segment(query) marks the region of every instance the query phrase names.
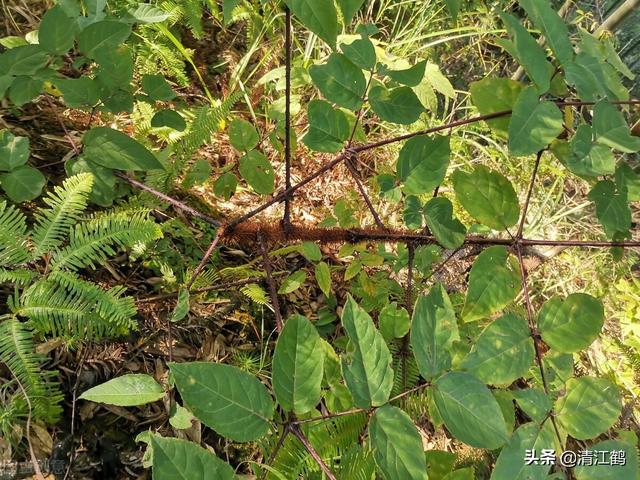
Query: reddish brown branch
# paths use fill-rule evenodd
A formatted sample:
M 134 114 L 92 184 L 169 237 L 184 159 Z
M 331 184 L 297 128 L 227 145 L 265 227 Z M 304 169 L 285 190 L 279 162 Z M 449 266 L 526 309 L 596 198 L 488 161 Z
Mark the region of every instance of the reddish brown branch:
M 285 4 L 285 101 L 285 190 L 291 189 L 291 74 L 292 52 L 292 25 L 291 12 Z M 292 195 L 286 195 L 285 200 L 283 222 L 286 234 L 289 229 L 291 221 L 290 215 Z
M 213 240 L 196 268 L 193 273 L 189 281 L 186 285 L 186 289 L 190 290 L 197 278 L 201 273 L 204 269 L 212 254 L 216 247 L 219 243 L 224 234 L 224 228 L 219 228 Z
M 196 218 L 198 218 L 215 227 L 220 227 L 223 223 L 209 216 L 204 214 L 185 204 L 148 186 L 132 178 L 121 172 L 116 172 L 113 173 L 119 178 L 133 186 L 149 193 L 164 201 Z
M 267 280 L 267 282 L 274 310 L 276 329 L 279 334 L 282 330 L 283 326 L 283 321 L 277 291 L 276 284 L 273 275 L 273 269 L 268 255 L 266 242 L 262 233 L 258 231 L 257 237 L 261 254 L 263 258 L 263 263 Z
M 372 202 L 364 187 L 364 186 L 359 178 L 357 173 L 353 164 L 353 157 L 346 159 L 345 164 L 355 182 L 357 187 L 369 210 L 372 215 L 377 226 L 381 229 L 386 229 L 379 215 L 374 207 Z
M 297 437 L 307 450 L 311 456 L 325 474 L 329 480 L 336 480 L 335 476 L 324 462 L 313 446 L 300 429 L 298 425 L 292 425 L 291 432 Z

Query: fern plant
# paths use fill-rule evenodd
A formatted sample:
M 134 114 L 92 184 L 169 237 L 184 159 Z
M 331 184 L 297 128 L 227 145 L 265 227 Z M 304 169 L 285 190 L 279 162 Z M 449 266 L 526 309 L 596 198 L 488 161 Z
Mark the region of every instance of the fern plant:
M 59 337 L 68 341 L 93 340 L 125 334 L 136 326 L 134 319 L 136 312 L 133 298 L 125 295 L 125 286 L 117 286 L 107 289 L 82 277 L 82 272 L 96 268 L 120 250 L 151 242 L 161 236 L 160 228 L 150 219 L 148 211 L 140 209 L 89 215 L 85 212 L 94 181 L 92 174 L 85 173 L 71 177 L 44 199 L 45 206 L 36 212 L 34 226 L 29 228 L 24 214 L 5 201 L 0 201 L 0 285 L 11 292 L 7 302 L 8 311 L 0 317 L 0 362 L 6 366 L 13 380 L 2 387 L 8 391 L 0 415 L 0 429 L 9 439 L 17 420 L 31 415 L 32 419 L 53 422 L 59 416 L 61 395 L 53 379 L 54 373 L 43 371 L 44 356 L 36 354 L 34 338 Z

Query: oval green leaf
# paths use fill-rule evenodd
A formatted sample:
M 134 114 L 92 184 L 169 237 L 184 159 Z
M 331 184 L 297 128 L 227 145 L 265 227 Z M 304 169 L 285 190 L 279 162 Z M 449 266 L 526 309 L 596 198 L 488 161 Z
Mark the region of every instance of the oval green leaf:
M 273 168 L 267 157 L 260 152 L 254 150 L 249 152 L 240 159 L 240 163 L 239 170 L 241 175 L 254 190 L 257 194 L 269 194 L 273 192 L 275 187 L 275 173 Z
M 106 168 L 122 170 L 145 171 L 164 168 L 154 154 L 136 140 L 121 132 L 107 127 L 96 127 L 86 133 L 83 140 L 85 146 L 84 155 L 87 159 Z
M 235 473 L 231 466 L 207 450 L 192 442 L 176 438 L 164 438 L 157 435 L 152 435 L 150 444 L 153 451 L 152 460 L 153 480 L 201 480 L 209 478 L 219 480 L 234 480 Z
M 408 140 L 400 151 L 396 168 L 398 177 L 403 183 L 403 188 L 406 193 L 417 195 L 434 190 L 444 179 L 450 160 L 450 138 L 446 136 L 418 136 Z
M 107 382 L 92 388 L 84 392 L 79 398 L 91 401 L 96 402 L 119 406 L 137 406 L 154 402 L 162 398 L 165 392 L 162 386 L 156 382 L 154 378 L 149 375 L 143 374 L 128 374 L 113 379 Z
M 402 410 L 394 406 L 386 405 L 376 410 L 369 425 L 369 433 L 375 461 L 379 469 L 387 480 L 428 480 L 426 460 L 423 450 L 422 439 L 411 418 Z
M 256 440 L 268 432 L 274 411 L 274 403 L 265 386 L 254 376 L 231 365 L 203 362 L 193 362 L 191 363 L 170 363 L 170 369 L 178 389 L 185 403 L 199 420 L 222 436 L 238 442 L 246 442 Z
M 292 411 L 299 415 L 309 412 L 318 404 L 321 398 L 321 385 L 323 377 L 323 368 L 325 352 L 319 335 L 314 325 L 306 318 L 300 315 L 295 315 L 287 320 L 277 342 L 273 359 L 273 388 L 278 402 L 285 411 Z
M 479 448 L 494 449 L 501 447 L 508 439 L 506 423 L 499 405 L 497 401 L 485 384 L 469 373 L 463 372 L 450 372 L 436 380 L 433 392 L 434 400 L 438 410 L 448 430 L 459 440 L 473 447 Z

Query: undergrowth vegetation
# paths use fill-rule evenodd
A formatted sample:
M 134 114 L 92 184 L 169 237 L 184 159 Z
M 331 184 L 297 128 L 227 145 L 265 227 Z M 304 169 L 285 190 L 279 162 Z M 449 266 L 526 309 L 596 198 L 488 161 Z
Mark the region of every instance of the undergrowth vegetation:
M 0 40 L 0 188 L 0 351 L 0 461 L 28 461 L 57 478 L 260 479 L 568 479 L 637 478 L 640 291 L 636 202 L 640 200 L 638 102 L 633 96 L 635 72 L 626 65 L 611 32 L 596 32 L 598 19 L 585 8 L 533 0 L 504 1 L 226 0 L 59 0 L 28 9 L 18 0 L 2 4 L 7 32 Z M 609 451 L 610 465 L 588 463 L 589 451 Z

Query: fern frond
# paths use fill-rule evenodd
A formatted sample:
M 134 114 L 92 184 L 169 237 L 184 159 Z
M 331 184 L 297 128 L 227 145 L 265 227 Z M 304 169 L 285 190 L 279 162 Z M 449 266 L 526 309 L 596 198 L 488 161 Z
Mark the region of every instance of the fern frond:
M 375 473 L 376 467 L 372 451 L 366 450 L 360 445 L 354 445 L 351 449 L 341 456 L 337 472 L 341 480 L 371 480 L 375 479 Z
M 176 52 L 174 47 L 151 26 L 143 26 L 138 29 L 138 33 L 143 37 L 145 41 L 139 43 L 136 47 L 135 57 L 136 59 L 136 69 L 141 75 L 148 74 L 160 74 L 173 79 L 182 87 L 189 86 L 189 79 L 185 72 L 185 63 L 183 58 Z
M 243 294 L 253 302 L 261 306 L 265 306 L 272 310 L 272 307 L 270 303 L 268 298 L 267 293 L 264 289 L 257 284 L 251 283 L 241 287 L 240 290 Z
M 242 96 L 242 92 L 237 92 L 232 94 L 221 102 L 219 106 L 205 106 L 197 108 L 195 118 L 190 127 L 188 132 L 176 146 L 176 150 L 183 156 L 188 157 L 192 155 L 203 145 L 209 142 L 213 133 L 221 130 L 224 121 L 229 115 L 233 106 Z
M 11 283 L 19 285 L 23 285 L 28 283 L 37 276 L 37 273 L 31 270 L 25 268 L 13 270 L 8 270 L 0 267 L 0 284 L 5 283 Z
M 393 342 L 389 345 L 389 349 L 392 354 L 392 365 L 394 373 L 394 384 L 391 395 L 395 396 L 417 385 L 420 375 L 419 370 L 410 346 L 407 346 L 406 351 L 402 351 L 402 346 L 397 342 Z
M 36 353 L 31 332 L 27 325 L 13 317 L 0 323 L 0 361 L 6 365 L 13 376 L 22 388 L 16 390 L 17 396 L 26 394 L 31 405 L 32 418 L 36 420 L 42 420 L 49 423 L 56 422 L 61 412 L 60 404 L 62 397 L 57 385 L 52 379 L 52 372 L 41 371 L 41 365 L 46 358 Z
M 31 324 L 36 331 L 56 337 L 83 339 L 98 339 L 108 336 L 118 336 L 126 334 L 135 327 L 134 317 L 136 311 L 133 299 L 122 295 L 126 287 L 118 286 L 105 291 L 93 283 L 82 280 L 73 273 L 59 271 L 53 273 L 46 279 L 36 283 L 24 291 L 17 306 L 12 299 L 9 306 L 15 314 L 29 318 Z
M 0 201 L 0 265 L 7 266 L 20 264 L 28 260 L 29 256 L 27 245 L 27 228 L 25 216 L 17 209 L 12 205 L 7 205 L 7 201 Z
M 162 237 L 162 232 L 159 226 L 152 221 L 148 219 L 148 210 L 125 211 L 92 217 L 89 221 L 78 224 L 71 232 L 69 245 L 55 253 L 51 262 L 52 270 L 65 269 L 76 270 L 82 268 L 89 267 L 93 268 L 105 262 L 109 257 L 113 256 L 123 249 L 132 247 L 137 243 L 148 243 Z
M 88 198 L 93 186 L 93 176 L 88 173 L 76 175 L 65 180 L 62 187 L 58 186 L 44 198 L 44 202 L 50 207 L 46 209 L 39 209 L 36 215 L 36 223 L 32 237 L 35 248 L 33 252 L 33 258 L 38 258 L 46 253 L 51 252 L 61 245 L 68 235 L 72 227 L 78 220 L 86 207 Z
M 28 406 L 21 391 L 18 393 L 9 393 L 9 398 L 3 398 L 0 402 L 0 435 L 4 440 L 8 441 L 10 445 L 14 446 L 18 445 L 23 435 L 22 427 L 26 422 L 29 413 Z M 7 384 L 7 387 L 12 386 Z

